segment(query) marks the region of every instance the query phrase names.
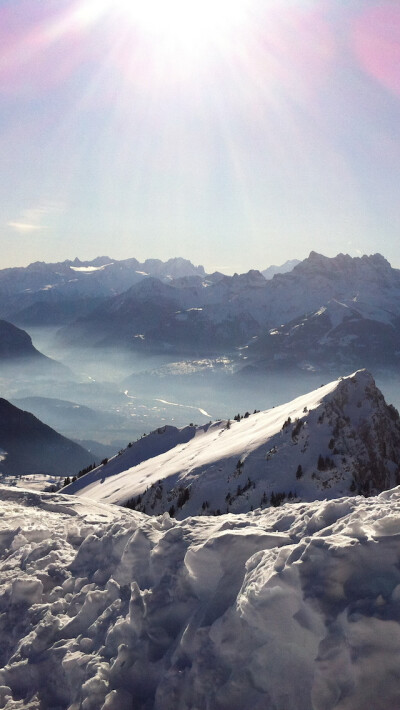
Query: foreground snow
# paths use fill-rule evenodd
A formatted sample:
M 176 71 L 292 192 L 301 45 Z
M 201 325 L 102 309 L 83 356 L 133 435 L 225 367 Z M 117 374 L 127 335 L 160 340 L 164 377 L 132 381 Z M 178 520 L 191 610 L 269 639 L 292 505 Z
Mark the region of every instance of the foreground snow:
M 0 518 L 1 562 L 0 613 L 1 640 L 0 707 L 51 710 L 194 710 L 392 710 L 400 705 L 400 566 L 400 488 L 371 499 L 353 498 L 288 506 L 245 514 L 172 520 L 166 515 L 157 518 L 75 497 L 37 493 L 1 487 Z

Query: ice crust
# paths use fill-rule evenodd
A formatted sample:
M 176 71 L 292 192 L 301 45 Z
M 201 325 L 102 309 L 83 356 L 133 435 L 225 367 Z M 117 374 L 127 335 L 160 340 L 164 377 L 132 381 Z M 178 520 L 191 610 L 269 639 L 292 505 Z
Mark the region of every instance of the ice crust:
M 295 504 L 244 514 L 171 520 L 167 515 L 156 517 L 78 498 L 2 488 L 0 507 L 0 632 L 0 708 L 42 710 L 303 710 L 392 710 L 400 706 L 400 488 L 366 499 L 360 497 Z

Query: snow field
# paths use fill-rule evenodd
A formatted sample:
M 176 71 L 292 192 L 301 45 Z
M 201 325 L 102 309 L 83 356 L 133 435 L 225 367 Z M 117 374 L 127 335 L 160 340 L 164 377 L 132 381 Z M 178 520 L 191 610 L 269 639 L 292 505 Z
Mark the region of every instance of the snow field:
M 293 504 L 253 513 L 172 520 L 167 515 L 151 518 L 139 513 L 60 494 L 50 495 L 1 487 L 0 518 L 0 624 L 2 643 L 0 649 L 0 708 L 47 710 L 269 710 L 392 710 L 400 705 L 400 488 L 373 498 L 348 498 L 304 504 Z

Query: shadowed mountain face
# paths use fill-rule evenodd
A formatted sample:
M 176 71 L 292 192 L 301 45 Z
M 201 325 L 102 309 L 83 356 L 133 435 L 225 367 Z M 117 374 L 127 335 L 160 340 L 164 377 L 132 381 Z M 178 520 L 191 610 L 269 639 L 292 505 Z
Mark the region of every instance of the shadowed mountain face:
M 57 378 L 69 376 L 69 369 L 65 366 L 53 359 L 46 356 L 34 347 L 31 338 L 27 332 L 4 320 L 0 320 L 0 375 L 8 378 L 19 377 L 24 373 L 26 378 L 44 375 Z
M 0 320 L 0 360 L 7 360 L 17 358 L 32 358 L 45 360 L 45 356 L 36 349 L 33 345 L 30 336 L 23 330 L 4 320 Z
M 347 303 L 332 300 L 315 312 L 304 315 L 276 328 L 271 329 L 250 343 L 246 355 L 259 370 L 270 371 L 292 368 L 298 368 L 311 371 L 350 370 L 362 365 L 371 369 L 397 366 L 400 359 L 400 344 L 399 317 L 380 308 L 373 309 L 364 303 L 351 301 Z
M 81 469 L 93 463 L 93 456 L 82 447 L 62 436 L 28 412 L 19 409 L 4 399 L 0 397 L 0 448 L 2 452 L 2 459 L 0 463 L 0 473 L 15 474 L 47 473 L 60 475 L 75 474 Z

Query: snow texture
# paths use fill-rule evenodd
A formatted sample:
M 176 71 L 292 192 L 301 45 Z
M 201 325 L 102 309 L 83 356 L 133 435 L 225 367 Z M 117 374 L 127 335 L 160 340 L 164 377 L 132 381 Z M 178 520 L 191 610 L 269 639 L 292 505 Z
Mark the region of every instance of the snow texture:
M 71 496 L 42 494 L 1 487 L 0 520 L 0 622 L 2 643 L 0 650 L 0 707 L 9 710 L 178 710 L 392 710 L 400 706 L 400 569 L 400 488 L 372 498 L 350 498 L 286 506 L 244 514 L 171 520 L 168 515 L 153 517 Z

